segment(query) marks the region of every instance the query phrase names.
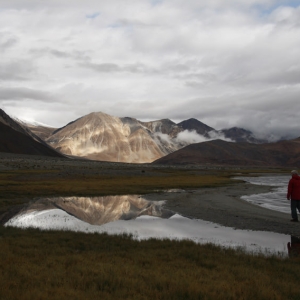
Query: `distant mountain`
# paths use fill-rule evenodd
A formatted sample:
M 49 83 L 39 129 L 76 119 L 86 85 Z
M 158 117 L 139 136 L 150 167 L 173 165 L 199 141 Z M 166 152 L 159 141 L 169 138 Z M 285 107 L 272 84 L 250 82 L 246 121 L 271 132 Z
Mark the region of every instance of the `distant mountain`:
M 189 145 L 181 149 L 159 159 L 153 162 L 153 164 L 200 164 L 205 165 L 209 164 L 214 165 L 219 165 L 268 166 L 285 166 L 294 167 L 300 164 L 300 138 L 288 141 L 282 141 L 274 143 L 261 144 L 241 143 L 233 143 L 220 140 L 217 140 Z
M 172 138 L 176 137 L 178 133 L 182 131 L 184 129 L 172 121 L 168 119 L 163 119 L 161 120 L 154 121 L 148 122 L 143 122 L 139 121 L 140 125 L 141 124 L 150 130 L 151 132 L 156 133 L 160 133 L 169 135 Z
M 253 133 L 251 131 L 243 129 L 244 128 L 232 127 L 234 128 L 225 129 L 218 131 L 219 133 L 224 135 L 225 137 L 226 138 L 231 139 L 231 140 L 239 143 L 242 142 L 254 143 L 258 144 L 263 143 L 267 143 L 267 140 L 258 139 L 254 137 Z
M 69 123 L 63 127 L 57 129 L 37 124 L 31 124 L 19 122 L 36 140 L 43 141 L 52 147 L 67 155 L 77 156 L 97 160 L 136 163 L 149 163 L 176 151 L 193 143 L 204 142 L 219 139 L 240 143 L 256 143 L 254 144 L 266 143 L 265 140 L 257 139 L 252 132 L 244 129 L 235 127 L 227 129 L 217 130 L 193 118 L 183 121 L 177 124 L 169 119 L 165 119 L 147 122 L 143 122 L 131 117 L 120 118 L 100 112 L 93 112 Z
M 151 130 L 151 124 L 146 123 L 142 123 L 135 119 L 131 118 L 120 118 L 108 115 L 101 112 L 89 114 L 78 119 L 57 130 L 46 140 L 51 146 L 65 154 L 79 156 L 91 159 L 107 161 L 112 161 L 136 163 L 150 162 L 167 154 L 178 149 L 177 145 L 170 140 L 169 137 L 160 136 Z M 163 120 L 161 123 L 162 128 L 168 127 Z
M 48 145 L 38 137 L 33 134 L 29 129 L 23 127 L 18 123 L 11 118 L 0 108 L 0 152 L 14 153 L 19 154 L 42 155 L 50 156 L 63 157 L 63 155 L 59 153 Z
M 197 132 L 197 133 L 206 137 L 208 137 L 208 132 L 213 131 L 215 131 L 215 129 L 203 123 L 196 119 L 192 118 L 189 119 L 184 121 L 183 121 L 177 124 L 177 125 L 182 127 L 184 130 L 193 131 L 193 130 Z

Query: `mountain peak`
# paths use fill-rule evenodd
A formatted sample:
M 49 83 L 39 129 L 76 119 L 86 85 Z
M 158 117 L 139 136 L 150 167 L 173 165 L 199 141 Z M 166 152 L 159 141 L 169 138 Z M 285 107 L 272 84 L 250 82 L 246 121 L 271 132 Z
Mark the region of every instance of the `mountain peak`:
M 185 131 L 186 130 L 190 131 L 195 130 L 198 134 L 205 135 L 210 131 L 214 130 L 213 128 L 205 124 L 194 118 L 190 118 L 179 123 L 177 125 L 182 127 Z
M 233 140 L 237 142 L 242 142 L 253 143 L 258 144 L 265 143 L 268 141 L 255 138 L 255 137 L 252 132 L 243 128 L 237 127 L 232 127 L 232 128 L 220 130 L 219 132 L 222 133 L 225 137 Z

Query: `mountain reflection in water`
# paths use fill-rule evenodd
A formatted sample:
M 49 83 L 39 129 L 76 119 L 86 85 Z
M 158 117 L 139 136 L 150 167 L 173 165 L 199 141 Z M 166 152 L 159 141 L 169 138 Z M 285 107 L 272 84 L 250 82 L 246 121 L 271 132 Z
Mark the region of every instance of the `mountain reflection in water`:
M 128 220 L 136 218 L 143 215 L 153 216 L 163 218 L 169 218 L 175 214 L 174 212 L 163 208 L 162 206 L 165 201 L 149 201 L 137 195 L 123 195 L 121 196 L 87 197 L 68 197 L 46 198 L 40 199 L 29 205 L 20 211 L 15 217 L 36 211 L 42 211 L 52 209 L 59 209 L 79 219 L 92 225 L 100 225 L 118 220 Z

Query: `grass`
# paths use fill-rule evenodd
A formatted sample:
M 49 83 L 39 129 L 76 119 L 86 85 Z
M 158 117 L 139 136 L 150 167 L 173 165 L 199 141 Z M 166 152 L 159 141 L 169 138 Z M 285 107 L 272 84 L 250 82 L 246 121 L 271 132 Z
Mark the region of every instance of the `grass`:
M 300 299 L 300 258 L 290 259 L 247 254 L 240 250 L 225 249 L 212 245 L 198 245 L 188 241 L 150 240 L 140 242 L 132 240 L 130 236 L 111 236 L 104 234 L 88 234 L 69 232 L 45 231 L 0 227 L 0 299 L 160 299 Z M 2 212 L 18 204 L 27 202 L 36 197 L 49 196 L 63 196 L 133 194 L 141 194 L 169 188 L 188 188 L 209 187 L 230 184 L 230 178 L 237 170 L 215 170 L 203 171 L 195 169 L 163 169 L 148 168 L 143 172 L 139 169 L 102 171 L 96 172 L 85 171 L 81 168 L 74 169 L 66 174 L 63 167 L 54 169 L 22 167 L 2 172 L 0 176 L 0 208 Z M 237 172 L 244 174 L 248 174 L 254 170 L 244 169 Z M 263 173 L 269 170 L 257 170 L 253 171 Z
M 154 299 L 299 299 L 300 295 L 299 284 L 300 259 L 291 260 L 273 257 L 253 256 L 240 251 L 225 249 L 212 245 L 197 245 L 189 241 L 151 240 L 139 242 L 133 240 L 128 236 L 111 236 L 104 234 L 87 234 L 67 232 L 42 232 L 38 230 L 22 230 L 11 228 L 2 228 L 0 243 L 1 254 L 0 267 L 0 299 Z
M 193 188 L 222 185 L 230 183 L 230 179 L 227 175 L 195 174 L 195 171 L 187 170 L 165 171 L 167 170 L 141 172 L 125 176 L 119 173 L 111 175 L 98 175 L 90 174 L 84 175 L 76 173 L 61 177 L 60 170 L 53 170 L 49 171 L 39 170 L 24 170 L 7 171 L 0 174 L 0 211 L 7 210 L 10 205 L 14 205 L 26 202 L 34 197 L 65 196 L 96 196 L 109 195 L 132 194 L 143 194 L 151 192 L 154 190 L 162 190 L 172 188 Z

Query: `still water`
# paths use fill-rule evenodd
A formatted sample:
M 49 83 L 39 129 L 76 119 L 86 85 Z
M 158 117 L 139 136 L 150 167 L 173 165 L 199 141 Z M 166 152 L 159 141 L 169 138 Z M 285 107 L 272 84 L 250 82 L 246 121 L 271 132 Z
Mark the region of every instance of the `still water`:
M 226 247 L 237 248 L 241 248 L 252 253 L 261 252 L 267 255 L 274 253 L 283 256 L 287 256 L 287 244 L 290 240 L 290 236 L 276 233 L 258 231 L 238 230 L 222 226 L 218 224 L 201 220 L 190 219 L 180 215 L 172 211 L 164 209 L 164 201 L 149 201 L 144 198 L 137 195 L 126 196 L 90 197 L 47 198 L 41 199 L 29 205 L 7 222 L 4 226 L 11 226 L 25 228 L 32 227 L 44 230 L 68 230 L 88 233 L 131 234 L 134 239 L 140 240 L 152 238 L 182 240 L 187 239 L 199 243 L 212 243 Z

